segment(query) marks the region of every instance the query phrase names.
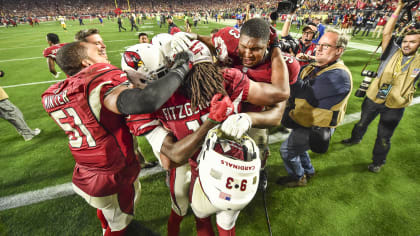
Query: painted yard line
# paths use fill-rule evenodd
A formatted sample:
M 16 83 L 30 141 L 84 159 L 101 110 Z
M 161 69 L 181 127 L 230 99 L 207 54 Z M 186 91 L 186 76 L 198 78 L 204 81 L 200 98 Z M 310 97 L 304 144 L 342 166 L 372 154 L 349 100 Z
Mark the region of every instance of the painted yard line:
M 42 59 L 45 57 L 33 57 L 31 58 L 26 58 L 16 59 L 0 60 L 0 64 L 2 62 L 19 61 L 29 60 L 38 59 Z M 115 50 L 113 51 L 107 51 L 107 53 L 115 52 L 119 52 L 124 50 Z M 136 40 L 138 39 L 133 39 Z
M 46 200 L 50 200 L 75 194 L 73 190 L 71 182 L 51 187 L 44 188 L 44 189 L 27 192 L 0 198 L 0 211 L 38 203 Z M 141 170 L 140 177 L 150 176 L 158 173 L 165 172 L 159 165 L 155 167 Z
M 61 80 L 49 80 L 51 81 L 46 81 L 36 82 L 30 83 L 20 84 L 14 85 L 2 86 L 2 88 L 9 88 L 18 87 L 32 85 L 42 84 L 49 83 L 56 83 L 54 82 L 63 81 Z
M 20 49 L 31 48 L 35 48 L 37 47 L 43 50 L 44 49 L 48 46 L 47 44 L 44 48 L 44 46 L 41 46 L 37 45 L 39 46 L 34 46 L 18 47 L 14 47 L 4 48 L 0 48 L 0 50 L 7 50 Z M 135 41 L 139 39 L 128 39 L 124 40 L 113 40 L 103 41 L 107 43 L 112 42 L 129 41 Z
M 42 46 L 36 45 L 38 46 L 33 46 L 19 47 L 12 47 L 4 48 L 0 48 L 0 50 L 6 50 L 19 49 L 34 48 L 43 48 Z
M 4 197 L 0 198 L 0 211 L 38 203 L 43 201 L 71 195 L 75 193 L 74 192 L 71 186 L 71 183 L 65 183 L 65 184 L 49 187 L 39 190 L 22 193 Z M 140 177 L 144 177 L 156 174 L 165 171 L 159 166 L 148 169 L 143 169 L 140 174 Z M 270 135 L 269 140 L 269 145 L 286 139 L 289 134 L 278 133 Z M 347 124 L 360 119 L 360 112 L 346 115 L 342 124 L 341 125 Z M 420 103 L 420 97 L 416 97 L 410 105 L 411 106 Z
M 1 60 L 0 59 L 0 63 L 3 62 L 17 61 L 30 60 L 37 59 L 41 59 L 45 57 L 30 57 L 32 58 L 27 58 L 15 59 Z

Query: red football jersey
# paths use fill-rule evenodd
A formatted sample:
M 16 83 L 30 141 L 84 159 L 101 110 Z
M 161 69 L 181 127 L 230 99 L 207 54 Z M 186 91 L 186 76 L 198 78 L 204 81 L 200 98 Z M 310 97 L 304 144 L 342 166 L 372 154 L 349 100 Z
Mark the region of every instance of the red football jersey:
M 56 55 L 59 49 L 67 43 L 59 43 L 61 44 L 56 44 L 49 47 L 45 49 L 44 48 L 43 55 L 43 56 L 47 58 L 50 57 L 54 59 L 56 58 Z
M 271 83 L 271 75 L 272 71 L 271 66 L 271 60 L 266 59 L 265 62 L 255 67 L 249 68 L 245 67 L 242 65 L 236 65 L 235 68 L 239 68 L 242 72 L 246 73 L 249 78 L 257 82 L 262 82 Z M 286 63 L 288 69 L 289 77 L 289 84 L 291 85 L 295 83 L 298 77 L 299 71 L 300 71 L 300 67 L 299 63 L 294 57 L 287 53 L 282 52 L 282 54 L 283 58 Z
M 172 132 L 178 140 L 179 140 L 192 133 L 203 123 L 209 114 L 210 108 L 209 106 L 203 107 L 197 107 L 195 111 L 192 110 L 191 105 L 191 101 L 178 90 L 172 96 L 159 110 L 151 114 L 137 115 L 131 115 L 127 120 L 127 124 L 134 135 L 139 136 L 144 134 L 152 130 L 161 124 Z M 233 103 L 235 113 L 241 112 L 241 103 L 247 99 L 249 87 L 249 80 L 246 75 L 234 68 L 224 69 L 225 84 L 225 88 Z M 192 158 L 195 159 L 196 155 Z M 194 165 L 194 162 L 190 164 Z
M 227 65 L 238 65 L 242 64 L 240 58 L 239 59 L 238 47 L 240 34 L 239 30 L 233 27 L 226 27 L 221 29 L 216 33 L 212 36 L 212 42 L 216 50 L 216 56 L 219 61 Z
M 99 197 L 116 193 L 120 187 L 134 182 L 140 170 L 140 167 L 134 153 L 132 136 L 125 122 L 125 118 L 110 111 L 104 107 L 104 97 L 109 90 L 127 80 L 124 72 L 109 64 L 100 63 L 89 67 L 59 83 L 53 85 L 42 94 L 42 101 L 44 108 L 54 120 L 65 132 L 69 139 L 69 147 L 76 162 L 73 177 L 73 183 L 89 195 Z
M 243 66 L 239 56 L 238 48 L 240 33 L 238 30 L 232 27 L 226 27 L 213 34 L 212 41 L 216 49 L 217 56 L 219 61 L 226 62 L 236 68 L 243 70 Z M 271 60 L 266 60 L 265 62 L 255 67 L 246 69 L 245 71 L 250 79 L 259 82 L 264 82 L 271 83 Z M 288 67 L 289 73 L 289 83 L 291 84 L 295 83 L 300 69 L 299 62 L 288 53 L 282 53 Z
M 271 83 L 271 72 L 272 74 L 271 65 L 271 60 L 266 60 L 264 63 L 252 68 L 248 68 L 241 65 L 234 67 L 238 68 L 248 75 L 248 77 L 253 80 L 259 82 Z M 294 84 L 297 80 L 300 69 L 299 63 L 294 57 L 289 54 L 282 52 L 282 54 L 288 68 L 289 76 L 289 83 L 290 85 Z M 244 103 L 243 107 L 243 111 L 250 112 L 258 112 L 263 110 L 263 106 L 259 106 L 252 104 L 248 103 Z

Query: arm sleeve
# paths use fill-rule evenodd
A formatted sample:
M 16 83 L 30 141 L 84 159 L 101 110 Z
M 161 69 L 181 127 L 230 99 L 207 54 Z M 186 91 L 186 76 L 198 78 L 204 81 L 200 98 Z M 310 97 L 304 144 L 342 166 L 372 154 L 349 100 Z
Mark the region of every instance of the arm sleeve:
M 162 78 L 150 84 L 145 88 L 143 90 L 138 88 L 133 89 L 129 89 L 122 91 L 117 100 L 117 107 L 119 111 L 123 114 L 140 114 L 151 113 L 155 111 L 165 103 L 180 86 L 187 71 L 181 69 L 183 68 L 177 68 L 172 70 Z

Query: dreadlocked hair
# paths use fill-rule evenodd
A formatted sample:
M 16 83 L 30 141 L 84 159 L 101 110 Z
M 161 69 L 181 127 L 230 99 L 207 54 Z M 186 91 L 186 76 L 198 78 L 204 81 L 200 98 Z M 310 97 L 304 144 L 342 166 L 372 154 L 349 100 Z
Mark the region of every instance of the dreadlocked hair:
M 212 63 L 208 62 L 205 62 L 194 65 L 188 74 L 186 79 L 184 81 L 182 86 L 186 97 L 191 99 L 191 106 L 194 111 L 198 106 L 207 107 L 213 96 L 217 93 L 219 93 L 223 95 L 227 95 L 226 91 L 223 84 L 224 79 L 222 74 L 217 67 L 217 66 Z

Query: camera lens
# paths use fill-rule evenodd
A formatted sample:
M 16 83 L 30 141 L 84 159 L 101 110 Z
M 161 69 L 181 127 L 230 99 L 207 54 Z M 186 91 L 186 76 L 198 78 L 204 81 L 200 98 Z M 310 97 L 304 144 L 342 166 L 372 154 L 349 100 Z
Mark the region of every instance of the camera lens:
M 366 76 L 365 75 L 364 79 L 360 85 L 359 89 L 356 91 L 355 96 L 358 97 L 364 97 L 366 94 L 366 92 L 370 85 L 372 80 L 372 77 Z M 362 73 L 366 72 L 367 71 L 363 71 Z

